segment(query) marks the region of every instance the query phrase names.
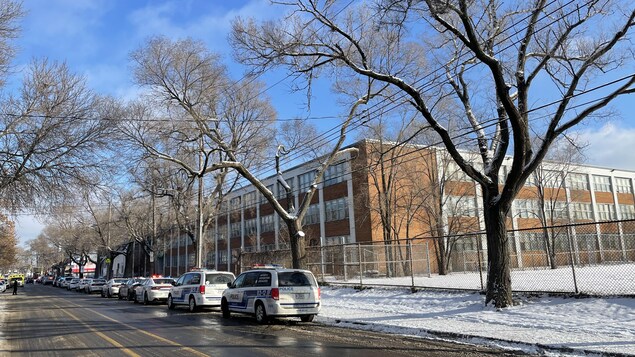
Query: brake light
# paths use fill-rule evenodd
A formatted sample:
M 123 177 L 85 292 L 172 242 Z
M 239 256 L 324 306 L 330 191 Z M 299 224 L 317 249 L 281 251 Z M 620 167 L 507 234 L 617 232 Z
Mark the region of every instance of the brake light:
M 321 290 L 318 286 L 317 293 L 317 299 L 320 300 L 321 298 Z
M 200 285 L 199 287 L 199 291 L 201 294 L 205 294 L 205 285 Z
M 271 291 L 271 298 L 275 300 L 279 300 L 279 289 L 277 288 L 272 288 Z

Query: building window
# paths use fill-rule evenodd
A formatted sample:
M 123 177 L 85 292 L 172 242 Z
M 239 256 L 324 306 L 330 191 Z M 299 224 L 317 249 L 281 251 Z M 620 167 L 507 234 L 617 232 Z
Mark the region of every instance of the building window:
M 584 174 L 574 173 L 569 173 L 567 177 L 567 180 L 569 188 L 575 190 L 584 190 L 588 191 L 589 190 L 589 186 L 588 175 Z
M 562 186 L 562 177 L 560 172 L 547 170 L 543 170 L 543 171 L 540 178 L 541 182 L 540 183 L 544 186 L 542 187 L 554 188 L 558 188 Z
M 613 204 L 597 204 L 597 219 L 600 220 L 615 220 L 616 217 L 615 208 Z
M 268 202 L 264 195 L 261 194 L 260 197 L 260 203 L 263 204 L 268 203 Z M 275 192 L 273 191 L 274 187 L 274 185 L 267 185 L 266 187 L 275 197 Z
M 320 220 L 319 204 L 313 204 L 308 207 L 308 208 L 306 213 L 303 219 L 303 225 L 319 224 Z
M 615 180 L 616 191 L 619 193 L 633 193 L 632 185 L 631 183 L 631 179 L 625 178 L 619 178 L 618 176 Z
M 514 201 L 516 206 L 517 212 L 518 217 L 523 218 L 539 218 L 538 212 L 539 210 L 538 201 L 534 200 L 529 200 L 519 199 Z
M 346 235 L 347 236 L 342 236 L 326 237 L 324 243 L 326 245 L 335 245 L 353 243 L 351 240 L 350 236 Z
M 631 204 L 620 204 L 619 207 L 620 209 L 621 219 L 635 219 L 635 206 Z
M 593 177 L 594 185 L 594 189 L 595 191 L 606 192 L 611 192 L 611 188 L 610 177 L 608 176 L 600 176 L 594 175 Z
M 298 177 L 299 193 L 305 193 L 309 191 L 310 186 L 315 178 L 317 172 L 313 171 L 309 171 L 309 172 L 299 175 Z
M 283 199 L 287 198 L 287 195 L 286 190 L 282 183 L 278 182 L 277 183 L 277 196 L 275 196 L 279 199 Z M 289 185 L 291 192 L 292 197 L 295 194 L 294 189 L 294 181 L 292 177 L 290 178 L 285 178 L 287 185 Z
M 328 201 L 325 202 L 325 208 L 326 220 L 327 222 L 332 221 L 340 220 L 348 218 L 348 210 L 347 197 L 337 199 Z
M 247 236 L 251 236 L 256 234 L 257 232 L 257 219 L 255 218 L 251 219 L 249 219 L 245 220 L 245 235 Z
M 272 214 L 270 215 L 262 216 L 260 217 L 261 223 L 260 222 L 261 228 L 261 232 L 270 232 L 274 231 L 274 215 Z
M 329 166 L 324 174 L 324 186 L 328 186 L 336 184 L 345 181 L 345 168 L 346 162 L 343 162 Z
M 621 250 L 621 246 L 619 234 L 610 234 L 604 233 L 600 235 L 600 240 L 602 247 L 603 250 Z
M 255 208 L 257 195 L 255 190 L 244 195 L 244 204 L 246 209 L 253 208 Z
M 539 233 L 534 233 L 522 232 L 520 238 L 520 247 L 521 251 L 539 251 L 544 249 L 544 238 L 543 234 Z
M 476 216 L 476 207 L 475 203 L 474 196 L 451 196 L 451 195 L 447 197 L 446 204 L 448 208 L 450 216 L 465 216 L 472 217 Z
M 583 203 L 573 203 L 572 206 L 574 219 L 579 220 L 589 220 L 593 219 L 591 204 Z
M 550 202 L 546 202 L 546 216 L 551 218 L 552 219 L 563 219 L 567 218 L 565 204 L 565 202 L 561 201 L 548 201 Z
M 231 238 L 240 237 L 241 235 L 241 222 L 239 221 L 237 222 L 232 222 L 230 225 L 230 231 L 231 229 L 230 236 Z
M 235 197 L 230 200 L 230 207 L 232 211 L 237 210 L 239 210 L 241 207 L 241 197 L 239 196 L 237 197 Z
M 226 238 L 226 227 L 224 226 L 220 227 L 217 233 L 217 236 L 219 241 L 227 239 Z

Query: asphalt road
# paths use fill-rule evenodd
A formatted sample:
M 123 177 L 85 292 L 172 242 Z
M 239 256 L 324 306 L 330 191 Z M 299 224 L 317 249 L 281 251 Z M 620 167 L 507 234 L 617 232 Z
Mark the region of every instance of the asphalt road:
M 214 310 L 192 313 L 180 308 L 170 312 L 165 305 L 140 305 L 129 302 L 72 292 L 53 287 L 27 284 L 15 297 L 9 291 L 0 295 L 0 355 L 25 356 L 229 356 L 365 356 L 517 356 L 517 353 L 503 351 L 482 347 L 375 333 L 358 330 L 340 328 L 313 323 L 302 323 L 297 319 L 277 320 L 267 325 L 257 325 L 252 317 L 233 314 L 231 319 L 223 319 L 218 311 Z

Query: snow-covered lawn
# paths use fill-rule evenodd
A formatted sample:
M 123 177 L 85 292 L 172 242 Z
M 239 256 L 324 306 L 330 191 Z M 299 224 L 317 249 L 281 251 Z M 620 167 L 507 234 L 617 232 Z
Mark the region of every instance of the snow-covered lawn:
M 635 264 L 613 264 L 609 265 L 576 267 L 575 274 L 578 292 L 595 295 L 635 295 Z M 512 287 L 514 291 L 531 292 L 566 292 L 575 293 L 575 288 L 572 267 L 560 267 L 552 269 L 512 270 Z M 486 283 L 486 271 L 482 276 L 477 272 L 464 273 L 460 272 L 443 276 L 435 275 L 414 277 L 414 286 L 432 288 L 447 288 L 481 290 L 481 280 Z M 362 277 L 361 283 L 371 285 L 386 285 L 409 286 L 413 285 L 413 278 L 408 276 L 396 278 L 376 278 Z M 352 277 L 347 280 L 338 280 L 328 276 L 325 281 L 335 283 L 360 284 L 360 277 Z
M 406 335 L 430 336 L 430 332 L 463 335 L 462 340 L 468 342 L 499 345 L 534 353 L 543 353 L 547 355 L 560 355 L 561 352 L 543 352 L 539 346 L 545 346 L 575 349 L 574 356 L 589 351 L 635 354 L 635 298 L 587 298 L 581 299 L 558 297 L 546 297 L 520 298 L 520 304 L 500 311 L 484 306 L 484 296 L 477 293 L 422 291 L 412 293 L 407 288 L 372 288 L 359 291 L 352 288 L 339 287 L 322 287 L 322 309 L 317 321 L 327 324 L 347 325 L 353 327 Z M 512 342 L 494 341 L 484 339 L 494 339 Z

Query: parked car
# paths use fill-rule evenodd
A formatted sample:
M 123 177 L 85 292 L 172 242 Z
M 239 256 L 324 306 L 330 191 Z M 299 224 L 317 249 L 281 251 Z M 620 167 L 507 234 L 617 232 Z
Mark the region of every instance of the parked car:
M 142 284 L 135 287 L 135 302 L 139 303 L 143 302 L 144 306 L 152 302 L 160 302 L 167 301 L 168 295 L 174 281 L 174 279 L 172 278 L 153 277 L 148 279 Z
M 104 297 L 111 298 L 112 296 L 119 295 L 120 285 L 124 283 L 129 279 L 126 278 L 115 278 L 108 280 L 102 287 L 101 296 Z
M 55 277 L 51 275 L 46 275 L 48 276 L 44 276 L 40 277 L 40 283 L 43 285 L 53 285 L 54 280 L 55 282 Z
M 126 299 L 130 301 L 134 299 L 135 295 L 134 288 L 145 281 L 145 278 L 130 278 L 123 284 L 119 288 L 119 292 L 118 299 Z
M 80 279 L 80 281 L 76 290 L 79 292 L 84 292 L 87 286 L 90 282 L 93 279 L 89 278 L 83 278 L 85 279 Z
M 4 293 L 7 289 L 7 285 L 4 281 L 0 281 L 0 293 Z
M 265 323 L 275 317 L 299 317 L 304 322 L 311 322 L 319 312 L 321 306 L 320 301 L 320 289 L 313 274 L 307 270 L 272 268 L 250 270 L 242 273 L 234 280 L 222 294 L 221 309 L 224 318 L 229 318 L 232 312 L 245 313 L 254 315 L 258 323 Z
M 85 291 L 87 294 L 98 293 L 96 292 L 101 292 L 103 286 L 105 285 L 106 281 L 105 279 L 97 278 L 95 279 L 91 279 L 87 286 L 85 287 Z
M 190 312 L 194 312 L 204 307 L 219 307 L 221 302 L 222 293 L 227 288 L 227 284 L 233 281 L 235 277 L 233 273 L 224 271 L 219 271 L 202 269 L 197 271 L 188 272 L 180 276 L 168 293 L 167 304 L 169 309 L 173 309 L 178 305 L 187 305 Z
M 68 284 L 67 286 L 67 290 L 77 290 L 80 283 L 80 279 L 78 278 L 72 278 Z
M 70 283 L 73 278 L 74 277 L 65 277 L 57 283 L 60 288 L 64 288 L 68 289 Z

